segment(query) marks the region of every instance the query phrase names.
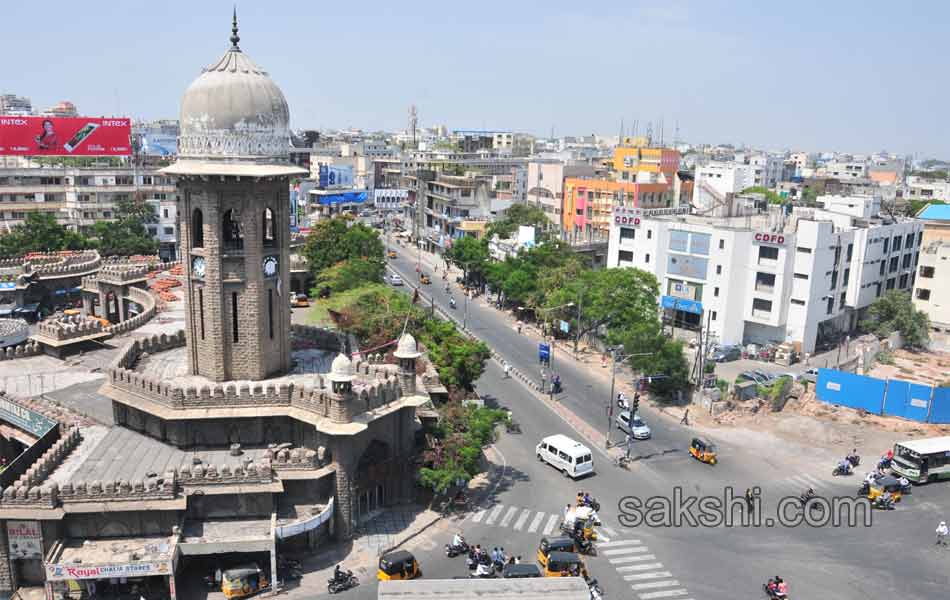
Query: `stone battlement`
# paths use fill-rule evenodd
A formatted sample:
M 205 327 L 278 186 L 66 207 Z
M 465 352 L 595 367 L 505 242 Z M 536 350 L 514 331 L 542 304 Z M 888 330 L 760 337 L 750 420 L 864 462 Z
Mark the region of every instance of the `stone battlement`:
M 113 265 L 103 265 L 94 277 L 99 280 L 121 284 L 146 278 L 151 270 L 150 266 L 146 264 L 129 265 L 121 264 L 115 264 Z M 85 284 L 85 278 L 83 283 Z
M 256 463 L 247 458 L 241 465 L 232 466 L 226 465 L 202 464 L 182 467 L 176 474 L 180 483 L 184 485 L 242 484 L 251 483 L 269 483 L 273 481 L 273 472 L 270 458 L 261 458 Z
M 80 338 L 105 332 L 102 323 L 98 319 L 81 317 L 80 315 L 74 315 L 72 316 L 66 316 L 59 319 L 43 321 L 38 324 L 38 332 L 40 336 L 53 340 L 59 341 Z

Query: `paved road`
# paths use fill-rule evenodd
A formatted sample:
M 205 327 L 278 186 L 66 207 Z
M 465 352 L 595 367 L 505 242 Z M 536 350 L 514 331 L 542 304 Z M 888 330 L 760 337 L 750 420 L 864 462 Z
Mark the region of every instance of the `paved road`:
M 669 498 L 678 487 L 687 495 L 723 497 L 724 486 L 734 485 L 739 495 L 747 486 L 762 485 L 766 514 L 774 514 L 778 500 L 813 486 L 820 495 L 831 497 L 853 494 L 858 482 L 856 478 L 845 481 L 831 477 L 832 458 L 824 453 L 777 448 L 765 455 L 726 440 L 721 443 L 722 462 L 713 468 L 690 459 L 684 452 L 692 433 L 648 408 L 640 409 L 654 431 L 653 440 L 637 443 L 638 454 L 646 456 L 628 472 L 615 468 L 598 455 L 598 474 L 578 485 L 535 463 L 532 449 L 542 435 L 561 432 L 577 437 L 543 402 L 515 381 L 499 381 L 494 365 L 478 383 L 479 392 L 491 394 L 513 410 L 524 431 L 520 436 L 506 436 L 497 444 L 512 466 L 512 478 L 485 513 L 476 513 L 462 524 L 471 540 L 487 539 L 523 554 L 532 551 L 552 515 L 556 515 L 580 484 L 602 499 L 608 541 L 627 543 L 603 548 L 601 555 L 590 562 L 593 572 L 606 584 L 609 596 L 649 600 L 663 598 L 735 598 L 737 592 L 754 598 L 762 581 L 776 572 L 790 580 L 796 597 L 931 598 L 944 597 L 945 571 L 950 553 L 933 547 L 933 528 L 950 510 L 948 486 L 919 487 L 897 511 L 875 515 L 874 527 L 775 527 L 739 528 L 686 526 L 625 528 L 619 518 L 619 500 L 627 495 Z M 554 362 L 566 385 L 561 402 L 594 427 L 605 423 L 605 404 L 610 384 L 593 371 L 600 367 L 574 363 L 559 351 Z M 516 333 L 499 312 L 476 303 L 469 303 L 468 327 L 519 369 L 529 372 L 536 367 L 536 342 Z M 390 263 L 412 284 L 415 258 L 402 255 Z M 447 310 L 447 297 L 438 282 L 423 291 Z M 449 566 L 441 566 L 438 557 L 432 557 L 440 577 Z

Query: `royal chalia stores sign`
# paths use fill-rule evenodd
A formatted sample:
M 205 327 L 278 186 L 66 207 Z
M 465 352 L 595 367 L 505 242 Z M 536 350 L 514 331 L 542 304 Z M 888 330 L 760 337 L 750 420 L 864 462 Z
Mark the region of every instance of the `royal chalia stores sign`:
M 760 242 L 781 245 L 785 245 L 785 236 L 778 234 L 761 233 L 757 233 L 753 235 L 755 241 Z
M 87 566 L 66 564 L 46 564 L 46 577 L 48 581 L 115 578 L 123 578 L 160 575 L 169 575 L 172 571 L 171 561 L 153 561 L 122 564 L 94 565 Z
M 685 206 L 686 207 L 664 208 L 646 209 L 623 207 L 614 207 L 612 212 L 614 225 L 629 225 L 638 226 L 643 218 L 666 216 L 689 214 L 691 207 Z

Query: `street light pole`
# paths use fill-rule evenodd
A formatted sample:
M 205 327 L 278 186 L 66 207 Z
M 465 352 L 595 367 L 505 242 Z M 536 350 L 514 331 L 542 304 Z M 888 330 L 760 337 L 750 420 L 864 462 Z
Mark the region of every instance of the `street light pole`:
M 605 448 L 610 449 L 610 438 L 613 415 L 613 409 L 615 385 L 616 366 L 618 361 L 617 356 L 617 348 L 611 349 L 612 364 L 611 365 L 611 377 L 610 396 L 607 408 L 607 426 L 605 438 Z M 649 356 L 654 353 L 632 353 L 623 356 L 619 359 L 621 362 L 629 358 L 637 356 Z M 630 415 L 632 421 L 634 414 Z

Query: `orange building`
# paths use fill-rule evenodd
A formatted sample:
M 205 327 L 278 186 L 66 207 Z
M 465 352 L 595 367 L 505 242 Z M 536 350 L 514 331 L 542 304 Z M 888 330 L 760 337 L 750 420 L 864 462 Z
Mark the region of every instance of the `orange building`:
M 673 180 L 671 176 L 666 183 L 637 183 L 625 181 L 579 178 L 565 178 L 563 186 L 563 227 L 566 234 L 573 239 L 585 239 L 595 237 L 606 237 L 609 231 L 613 208 L 619 206 L 634 208 L 656 208 L 673 206 Z
M 641 173 L 651 174 L 655 176 L 661 173 L 665 176 L 667 182 L 672 183 L 673 179 L 679 168 L 680 156 L 678 151 L 664 148 L 652 148 L 636 146 L 621 146 L 614 149 L 613 164 L 613 169 L 616 173 L 619 180 L 626 181 L 636 181 Z

